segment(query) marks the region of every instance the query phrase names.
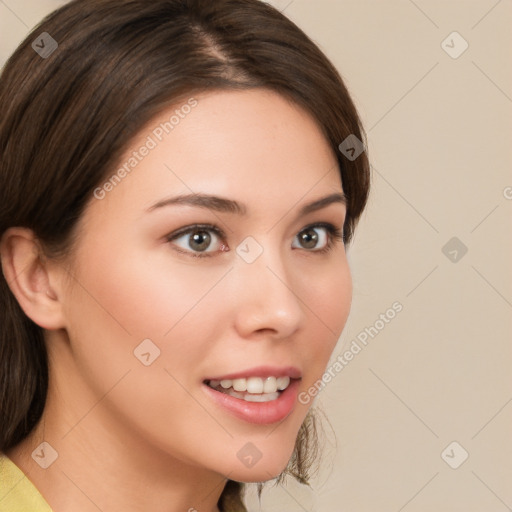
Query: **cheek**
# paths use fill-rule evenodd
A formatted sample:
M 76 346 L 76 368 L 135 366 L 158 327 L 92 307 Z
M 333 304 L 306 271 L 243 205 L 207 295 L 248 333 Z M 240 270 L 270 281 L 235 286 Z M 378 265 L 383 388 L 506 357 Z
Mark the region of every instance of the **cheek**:
M 183 319 L 194 313 L 194 309 L 208 290 L 212 287 L 222 274 L 222 270 L 207 269 L 192 265 L 177 265 L 163 248 L 153 254 L 149 252 L 126 251 L 125 256 L 117 249 L 112 248 L 109 256 L 107 250 L 97 251 L 82 262 L 79 278 L 84 292 L 81 299 L 90 303 L 90 312 L 101 324 L 110 324 L 114 329 L 118 328 L 134 340 L 148 338 L 162 338 Z
M 321 332 L 327 334 L 337 339 L 341 333 L 348 317 L 350 309 L 352 297 L 352 281 L 350 271 L 345 256 L 339 260 L 335 260 L 331 265 L 327 265 L 316 274 L 314 280 L 308 280 L 307 289 L 303 293 L 304 301 L 309 309 L 313 317 L 315 322 L 322 326 Z
M 90 248 L 77 267 L 77 283 L 68 304 L 69 332 L 77 362 L 90 385 L 100 392 L 112 384 L 113 375 L 123 375 L 128 369 L 137 370 L 146 369 L 137 357 L 150 351 L 150 358 L 157 357 L 151 367 L 159 367 L 166 383 L 169 377 L 164 374 L 164 368 L 189 378 L 189 374 L 184 374 L 184 368 L 195 368 L 207 351 L 206 340 L 210 338 L 224 303 L 214 299 L 217 291 L 209 292 L 222 277 L 225 272 L 223 268 L 201 268 L 197 265 L 175 264 L 164 250 L 150 254 L 135 250 L 124 251 L 103 245 Z
M 308 292 L 304 291 L 301 297 L 305 298 L 306 309 L 309 313 L 308 327 L 309 337 L 312 343 L 308 344 L 309 354 L 309 361 L 313 362 L 311 369 L 316 377 L 323 372 L 333 351 L 346 323 L 350 311 L 352 296 L 352 280 L 347 260 L 343 257 L 340 261 L 334 262 L 332 266 L 326 267 L 316 278 L 314 283 L 308 282 Z
M 109 266 L 99 264 L 106 259 L 107 250 L 95 251 L 90 250 L 77 267 L 76 283 L 68 303 L 69 331 L 74 361 L 88 393 L 92 390 L 93 396 L 84 398 L 94 404 L 102 396 L 102 406 L 115 421 L 130 426 L 133 431 L 142 432 L 147 441 L 156 445 L 162 445 L 186 459 L 188 443 L 175 443 L 172 439 L 203 439 L 207 428 L 216 428 L 197 400 L 191 400 L 191 393 L 197 393 L 197 380 L 191 371 L 206 353 L 205 342 L 214 325 L 215 305 L 213 300 L 201 300 L 224 273 L 222 269 L 204 272 L 191 265 L 179 266 L 159 257 L 149 261 L 133 252 L 126 258 L 112 252 Z M 155 346 L 146 343 L 144 350 L 152 361 L 157 346 L 158 356 L 148 366 L 144 366 L 142 352 L 136 350 L 145 339 L 150 339 Z

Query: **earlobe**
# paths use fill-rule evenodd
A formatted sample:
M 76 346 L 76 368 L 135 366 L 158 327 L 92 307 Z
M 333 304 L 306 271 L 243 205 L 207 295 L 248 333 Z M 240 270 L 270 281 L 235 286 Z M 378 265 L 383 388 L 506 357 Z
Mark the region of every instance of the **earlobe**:
M 41 327 L 50 330 L 59 329 L 65 327 L 61 299 L 59 295 L 57 275 L 52 269 L 49 261 L 44 256 L 37 239 L 32 231 L 26 228 L 13 227 L 8 229 L 4 234 L 0 242 L 0 254 L 3 273 L 9 287 L 26 315 L 35 323 Z

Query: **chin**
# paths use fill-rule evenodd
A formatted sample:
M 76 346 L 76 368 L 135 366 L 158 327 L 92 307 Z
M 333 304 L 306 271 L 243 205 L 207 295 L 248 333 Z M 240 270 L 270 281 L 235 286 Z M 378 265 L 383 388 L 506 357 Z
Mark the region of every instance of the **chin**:
M 263 457 L 259 460 L 251 467 L 244 468 L 239 466 L 229 474 L 229 479 L 244 483 L 256 483 L 271 480 L 279 476 L 287 467 L 289 460 L 288 454 L 283 454 L 281 457 L 280 454 L 273 454 L 272 457 L 267 458 Z
M 278 477 L 282 473 L 286 467 L 286 464 L 278 469 L 274 467 L 261 467 L 256 470 L 255 468 L 243 471 L 244 470 L 239 470 L 235 471 L 229 475 L 229 480 L 234 480 L 241 483 L 256 483 L 265 482 L 273 479 Z

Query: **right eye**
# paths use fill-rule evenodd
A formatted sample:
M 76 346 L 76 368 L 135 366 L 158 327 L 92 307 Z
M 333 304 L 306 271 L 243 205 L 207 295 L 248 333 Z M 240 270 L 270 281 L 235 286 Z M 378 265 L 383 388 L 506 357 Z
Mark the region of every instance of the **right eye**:
M 224 236 L 221 230 L 215 226 L 205 225 L 195 225 L 183 228 L 171 234 L 166 237 L 167 241 L 182 249 L 176 249 L 181 253 L 186 253 L 193 257 L 207 257 L 211 256 L 216 252 L 223 252 L 229 249 L 221 242 Z

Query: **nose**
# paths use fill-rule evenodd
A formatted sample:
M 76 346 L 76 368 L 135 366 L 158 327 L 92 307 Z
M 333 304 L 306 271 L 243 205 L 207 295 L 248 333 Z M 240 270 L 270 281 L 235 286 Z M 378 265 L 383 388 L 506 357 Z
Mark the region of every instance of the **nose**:
M 293 335 L 301 326 L 304 321 L 304 306 L 295 288 L 300 276 L 293 274 L 292 269 L 286 267 L 279 256 L 266 249 L 255 262 L 248 263 L 240 259 L 233 270 L 235 286 L 234 297 L 235 326 L 239 335 L 245 338 L 264 335 L 277 339 L 287 338 Z

